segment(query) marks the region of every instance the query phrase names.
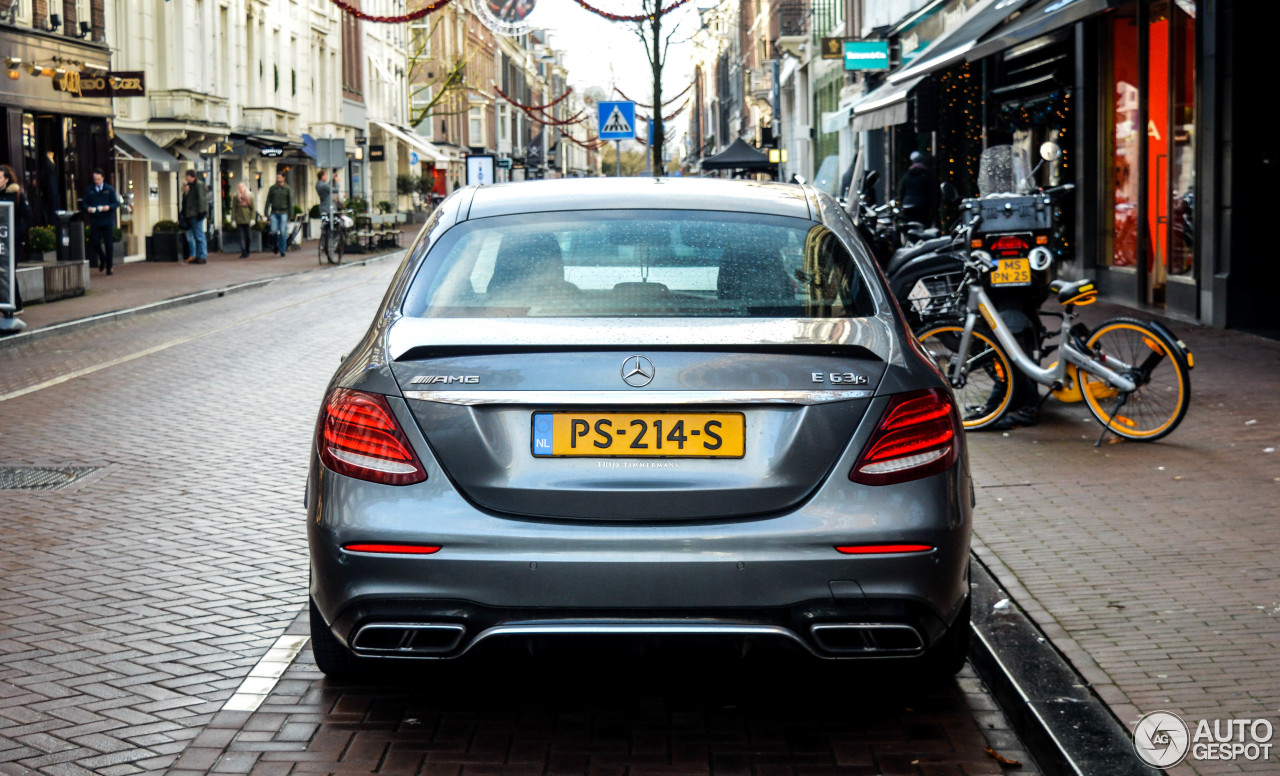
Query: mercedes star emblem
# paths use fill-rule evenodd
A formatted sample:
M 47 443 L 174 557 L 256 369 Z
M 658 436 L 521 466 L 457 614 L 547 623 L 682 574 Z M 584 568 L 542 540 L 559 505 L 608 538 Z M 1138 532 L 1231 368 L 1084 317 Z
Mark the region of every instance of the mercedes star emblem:
M 649 359 L 640 355 L 633 355 L 625 359 L 621 371 L 623 381 L 631 387 L 644 387 L 652 381 L 655 374 L 655 368 Z

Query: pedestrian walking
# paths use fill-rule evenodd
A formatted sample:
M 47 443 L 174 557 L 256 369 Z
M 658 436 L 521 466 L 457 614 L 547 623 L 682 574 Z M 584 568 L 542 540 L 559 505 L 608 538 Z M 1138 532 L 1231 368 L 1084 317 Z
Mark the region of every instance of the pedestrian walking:
M 232 202 L 232 219 L 236 228 L 241 249 L 240 258 L 247 258 L 250 254 L 250 228 L 255 216 L 255 211 L 251 194 L 246 184 L 242 181 L 238 186 Z
M 119 200 L 116 190 L 106 182 L 102 169 L 95 169 L 92 174 L 93 183 L 86 190 L 83 198 L 85 211 L 88 215 L 89 235 L 89 244 L 97 257 L 99 271 L 109 275 L 113 274 L 115 213 L 119 206 Z
M 333 206 L 333 189 L 328 180 L 328 171 L 324 169 L 320 169 L 317 174 L 317 181 L 315 187 L 319 200 L 319 210 L 322 216 L 327 216 L 332 214 Z
M 26 261 L 27 244 L 32 217 L 30 205 L 19 183 L 13 168 L 8 165 L 0 165 L 0 200 L 12 203 L 14 207 L 14 243 L 15 251 L 14 262 Z M 14 290 L 15 314 L 24 310 L 20 291 L 15 283 Z
M 277 245 L 276 251 L 281 257 L 286 255 L 288 232 L 288 224 L 292 214 L 294 203 L 293 191 L 286 183 L 284 173 L 278 173 L 276 177 L 277 182 L 269 189 L 265 208 L 276 236 Z
M 936 178 L 926 163 L 926 156 L 921 151 L 913 151 L 909 157 L 911 164 L 900 184 L 900 197 L 904 218 L 909 222 L 916 222 L 928 227 L 935 224 L 937 217 L 939 187 Z
M 207 245 L 205 231 L 205 219 L 208 214 L 208 201 L 204 186 L 198 179 L 197 173 L 193 170 L 187 170 L 185 174 L 186 183 L 182 200 L 180 212 L 186 232 L 189 252 L 187 263 L 205 264 L 207 260 Z

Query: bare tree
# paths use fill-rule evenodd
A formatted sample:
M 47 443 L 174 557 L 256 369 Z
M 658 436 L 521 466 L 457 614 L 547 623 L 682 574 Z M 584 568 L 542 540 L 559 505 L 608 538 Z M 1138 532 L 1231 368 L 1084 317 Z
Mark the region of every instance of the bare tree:
M 634 31 L 642 42 L 652 75 L 653 124 L 652 137 L 652 168 L 654 176 L 664 176 L 663 149 L 665 141 L 665 124 L 663 120 L 662 75 L 670 46 L 679 28 L 678 21 L 667 25 L 669 29 L 663 33 L 663 0 L 642 0 L 642 11 L 644 18 L 636 22 Z
M 438 60 L 427 55 L 431 40 L 444 17 L 435 20 L 429 31 L 421 32 L 416 30 L 412 40 L 409 61 L 410 106 L 416 96 L 430 90 L 430 100 L 423 107 L 411 110 L 411 126 L 417 126 L 424 121 L 437 116 L 459 115 L 469 111 L 469 102 L 467 98 L 466 67 L 476 50 L 457 52 L 451 57 L 443 56 Z

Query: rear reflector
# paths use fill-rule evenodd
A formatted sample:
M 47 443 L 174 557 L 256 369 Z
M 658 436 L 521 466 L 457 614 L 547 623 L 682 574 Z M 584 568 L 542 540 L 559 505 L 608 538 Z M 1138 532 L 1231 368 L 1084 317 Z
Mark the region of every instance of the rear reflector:
M 929 552 L 933 550 L 934 546 L 922 544 L 882 544 L 880 545 L 866 545 L 836 546 L 835 549 L 839 552 L 845 554 L 867 555 L 872 554 L 915 553 Z
M 906 482 L 939 473 L 951 467 L 958 457 L 959 418 L 950 394 L 941 389 L 929 389 L 893 396 L 878 426 L 849 475 L 851 480 L 865 485 L 884 485 Z
M 316 445 L 322 461 L 329 469 L 346 476 L 387 485 L 404 485 L 418 483 L 427 479 L 426 473 L 382 395 L 340 388 L 331 392 L 324 409 Z
M 350 544 L 343 547 L 345 551 L 385 554 L 434 554 L 440 550 L 441 546 L 386 544 Z

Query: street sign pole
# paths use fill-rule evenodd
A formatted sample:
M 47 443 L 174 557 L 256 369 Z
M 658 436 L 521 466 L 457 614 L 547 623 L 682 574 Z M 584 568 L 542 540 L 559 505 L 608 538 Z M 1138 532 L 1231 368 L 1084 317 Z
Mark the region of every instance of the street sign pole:
M 615 157 L 616 162 L 615 167 L 615 177 L 621 177 L 621 163 L 620 140 L 615 140 L 615 148 L 616 152 Z

